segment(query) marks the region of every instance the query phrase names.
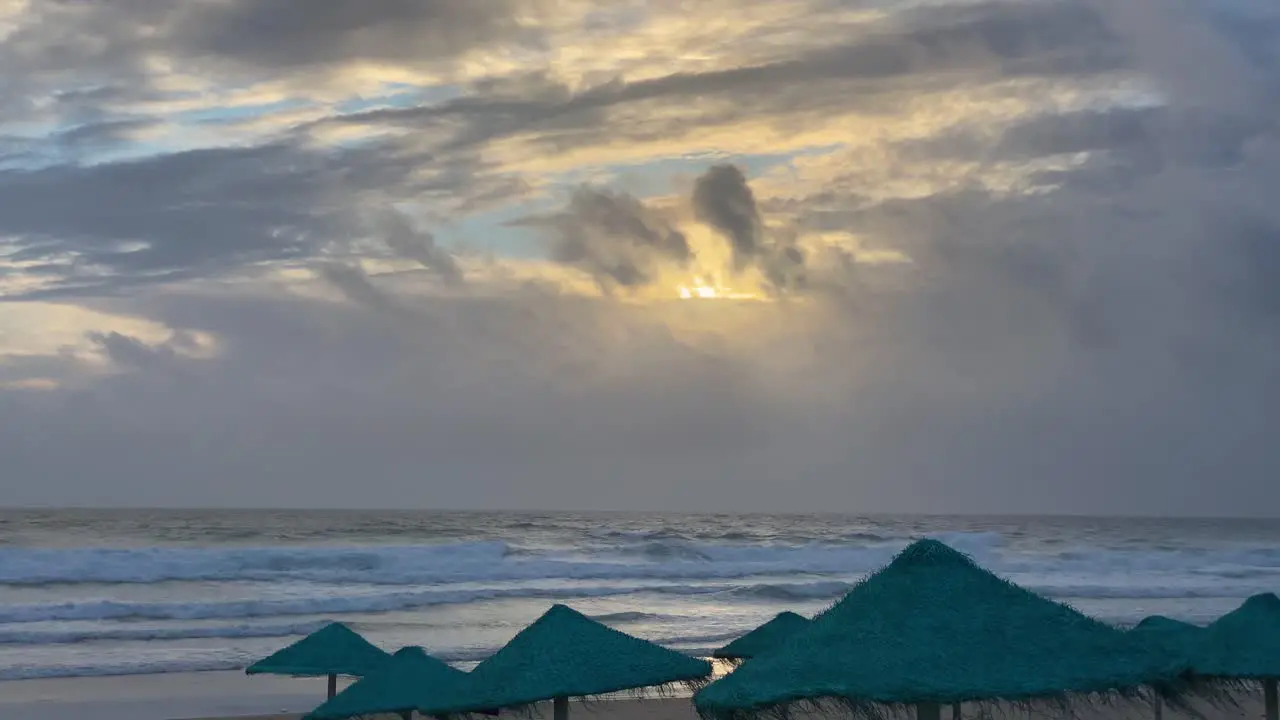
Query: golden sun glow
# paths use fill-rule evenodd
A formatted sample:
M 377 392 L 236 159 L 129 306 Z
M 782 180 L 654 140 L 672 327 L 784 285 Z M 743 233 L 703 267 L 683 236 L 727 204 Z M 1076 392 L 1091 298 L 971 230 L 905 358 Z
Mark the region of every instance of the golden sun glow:
M 754 299 L 758 297 L 754 294 L 737 292 L 717 284 L 708 283 L 703 277 L 694 277 L 693 282 L 687 285 L 682 285 L 677 288 L 680 299 L 689 299 L 712 300 L 719 299 Z

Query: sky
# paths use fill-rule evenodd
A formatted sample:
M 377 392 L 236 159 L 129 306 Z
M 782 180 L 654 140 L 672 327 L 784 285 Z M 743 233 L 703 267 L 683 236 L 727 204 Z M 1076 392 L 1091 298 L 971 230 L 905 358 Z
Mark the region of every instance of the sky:
M 0 505 L 316 507 L 1243 515 L 1280 513 L 1280 201 L 1280 6 L 1264 0 L 608 0 L 100 0 L 0 0 Z

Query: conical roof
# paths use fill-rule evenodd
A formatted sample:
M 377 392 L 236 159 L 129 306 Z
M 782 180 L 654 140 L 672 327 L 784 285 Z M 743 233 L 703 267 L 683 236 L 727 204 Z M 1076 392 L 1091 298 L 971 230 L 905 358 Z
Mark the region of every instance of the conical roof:
M 1203 651 L 1195 664 L 1197 672 L 1207 676 L 1238 679 L 1263 679 L 1280 678 L 1280 599 L 1273 592 L 1251 596 L 1237 609 L 1219 618 L 1205 629 Z
M 736 671 L 702 689 L 694 698 L 698 711 L 706 717 L 750 718 L 784 713 L 792 703 L 838 705 L 857 714 L 880 716 L 884 705 L 1001 701 L 1032 703 L 1063 702 L 1074 694 L 1127 693 L 1152 682 L 1166 690 L 1179 680 L 1188 663 L 1120 630 L 998 578 L 952 548 L 931 539 L 911 544 L 887 566 L 861 582 L 841 600 L 766 655 L 746 661 Z
M 1159 615 L 1152 615 L 1139 622 L 1133 629 L 1140 632 L 1159 633 L 1194 633 L 1204 629 L 1200 626 Z
M 411 711 L 438 694 L 455 692 L 458 684 L 467 680 L 467 674 L 429 655 L 421 647 L 411 646 L 400 649 L 379 668 L 351 685 L 309 713 L 303 720 L 338 720 L 344 718 Z
M 522 706 L 559 697 L 586 697 L 683 681 L 691 682 L 708 677 L 713 672 L 709 662 L 691 657 L 615 630 L 566 606 L 557 604 L 468 674 L 470 681 L 456 694 L 419 707 L 421 713 L 431 715 L 494 708 Z
M 712 654 L 715 658 L 736 660 L 756 657 L 779 644 L 790 635 L 809 624 L 809 619 L 790 611 L 784 611 L 760 626 L 729 643 Z
M 246 674 L 270 674 L 300 676 L 315 676 L 338 675 L 363 676 L 375 669 L 389 657 L 387 653 L 374 645 L 342 623 L 332 623 L 302 639 L 253 664 L 246 669 Z
M 1202 674 L 1199 665 L 1204 654 L 1205 628 L 1181 621 L 1158 615 L 1146 617 L 1129 631 L 1143 642 L 1149 643 L 1167 652 L 1177 653 L 1187 658 L 1190 663 L 1192 672 Z

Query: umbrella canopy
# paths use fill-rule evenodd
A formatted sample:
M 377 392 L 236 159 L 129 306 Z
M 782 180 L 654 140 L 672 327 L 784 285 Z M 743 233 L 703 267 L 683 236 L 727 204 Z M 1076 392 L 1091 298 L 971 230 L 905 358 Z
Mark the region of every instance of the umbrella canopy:
M 592 696 L 683 681 L 694 682 L 710 676 L 712 668 L 709 662 L 691 657 L 615 630 L 559 603 L 516 635 L 513 639 L 469 673 L 469 682 L 460 686 L 457 692 L 417 707 L 422 714 L 436 715 L 490 708 L 518 707 L 552 699 Z
M 1205 628 L 1159 615 L 1153 615 L 1144 619 L 1130 630 L 1133 635 L 1146 642 L 1155 644 L 1165 651 L 1181 653 L 1187 658 L 1191 665 L 1191 671 L 1201 675 L 1199 664 L 1204 652 Z
M 703 717 L 746 718 L 785 714 L 792 705 L 833 704 L 863 716 L 880 717 L 885 706 L 908 705 L 930 706 L 968 702 L 1064 703 L 1074 696 L 1113 693 L 1135 696 L 1141 685 L 1158 684 L 1163 692 L 1177 686 L 1188 663 L 1120 630 L 998 578 L 952 548 L 931 539 L 911 544 L 884 568 L 865 579 L 837 603 L 766 655 L 748 660 L 734 672 L 702 689 L 693 699 Z
M 810 621 L 806 618 L 791 611 L 785 611 L 778 614 L 772 619 L 714 652 L 712 656 L 718 659 L 743 660 L 757 656 L 778 645 L 790 635 L 808 625 Z
M 1200 626 L 1159 615 L 1152 615 L 1139 622 L 1132 630 L 1147 633 L 1186 633 L 1191 634 L 1204 629 Z
M 421 647 L 409 646 L 398 651 L 380 667 L 348 687 L 309 713 L 303 720 L 333 720 L 368 715 L 410 712 L 437 694 L 454 692 L 458 684 L 467 681 L 468 674 L 428 655 Z
M 270 674 L 312 677 L 335 675 L 364 676 L 385 662 L 390 656 L 357 633 L 341 623 L 333 623 L 253 664 L 246 669 L 247 674 Z
M 1195 665 L 1198 673 L 1209 676 L 1238 679 L 1262 680 L 1280 678 L 1280 599 L 1274 593 L 1264 593 L 1249 598 L 1237 609 L 1221 617 L 1206 628 L 1204 634 L 1207 642 Z

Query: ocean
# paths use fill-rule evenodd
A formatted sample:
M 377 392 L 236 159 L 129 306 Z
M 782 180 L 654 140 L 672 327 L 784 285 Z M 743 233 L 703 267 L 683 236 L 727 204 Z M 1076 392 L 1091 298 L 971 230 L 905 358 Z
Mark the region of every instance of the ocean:
M 1207 622 L 1256 592 L 1280 590 L 1280 520 L 796 516 L 751 515 L 258 511 L 10 511 L 0 511 L 0 679 L 132 674 L 237 669 L 334 619 L 344 621 L 389 650 L 407 644 L 423 645 L 439 657 L 465 666 L 484 657 L 555 602 L 564 602 L 623 631 L 702 656 L 785 608 L 808 614 L 824 608 L 916 537 L 934 536 L 970 554 L 989 569 L 1110 622 L 1126 625 L 1154 612 L 1194 622 Z

